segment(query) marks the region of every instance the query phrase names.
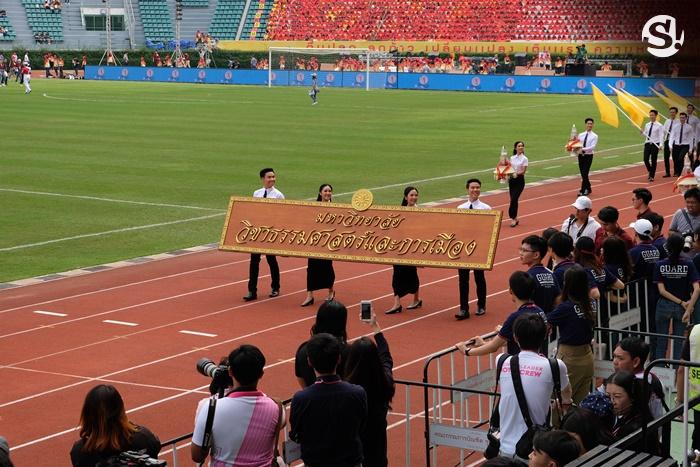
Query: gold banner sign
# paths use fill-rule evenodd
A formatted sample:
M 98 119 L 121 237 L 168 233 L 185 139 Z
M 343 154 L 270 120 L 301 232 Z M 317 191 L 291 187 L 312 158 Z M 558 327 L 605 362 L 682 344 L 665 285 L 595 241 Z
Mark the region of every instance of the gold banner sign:
M 228 251 L 318 258 L 369 263 L 396 264 L 451 268 L 492 269 L 502 216 L 500 211 L 484 211 L 437 208 L 414 208 L 391 206 L 371 206 L 372 196 L 367 190 L 360 190 L 353 198 L 353 204 L 327 203 L 232 196 L 219 248 Z

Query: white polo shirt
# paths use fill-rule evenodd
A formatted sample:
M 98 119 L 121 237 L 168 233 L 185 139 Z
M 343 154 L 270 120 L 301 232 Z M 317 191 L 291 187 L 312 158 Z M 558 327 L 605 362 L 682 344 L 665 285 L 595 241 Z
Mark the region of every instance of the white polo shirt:
M 278 190 L 273 186 L 271 189 L 261 188 L 257 190 L 253 193 L 253 197 L 260 198 L 285 199 L 285 198 L 282 192 Z M 267 190 L 267 196 L 264 195 Z
M 485 210 L 491 210 L 492 208 L 487 204 L 482 202 L 478 199 L 474 201 L 468 201 L 458 206 L 457 209 L 464 209 Z

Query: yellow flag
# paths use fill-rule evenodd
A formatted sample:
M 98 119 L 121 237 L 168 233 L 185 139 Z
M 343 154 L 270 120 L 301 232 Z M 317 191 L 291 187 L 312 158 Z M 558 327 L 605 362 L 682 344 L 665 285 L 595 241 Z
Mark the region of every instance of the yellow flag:
M 648 115 L 649 111 L 651 110 L 655 110 L 655 108 L 650 104 L 649 104 L 641 99 L 622 89 L 619 90 L 624 93 L 635 103 L 636 107 L 640 108 L 642 110 Z
M 636 106 L 633 100 L 626 94 L 622 92 L 616 90 L 617 94 L 618 102 L 620 106 L 627 114 L 631 121 L 641 128 L 643 124 L 647 114 L 643 110 Z
M 619 127 L 618 113 L 614 103 L 598 89 L 595 85 L 591 84 L 593 93 L 593 97 L 601 116 L 601 121 L 617 128 Z
M 668 88 L 662 83 L 659 83 L 662 89 L 666 95 L 672 100 L 677 103 L 677 107 L 679 108 L 679 112 L 685 112 L 686 108 L 689 101 L 683 97 L 675 93 Z
M 654 89 L 650 88 L 655 94 L 655 95 L 661 99 L 667 104 L 669 108 L 671 107 L 675 107 L 679 109 L 678 112 L 684 111 L 686 105 L 682 102 L 678 102 L 660 93 Z

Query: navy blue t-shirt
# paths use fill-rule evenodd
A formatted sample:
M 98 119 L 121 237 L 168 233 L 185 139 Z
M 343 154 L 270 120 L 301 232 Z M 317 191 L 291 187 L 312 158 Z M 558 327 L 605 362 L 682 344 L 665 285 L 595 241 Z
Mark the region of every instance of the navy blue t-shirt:
M 628 281 L 625 277 L 625 271 L 620 265 L 612 263 L 606 263 L 604 266 L 607 271 L 608 272 L 612 274 L 618 279 L 624 282 Z
M 578 305 L 568 299 L 560 304 L 550 313 L 547 316 L 549 324 L 559 329 L 559 343 L 573 346 L 589 344 L 593 337 L 593 323 L 586 318 L 583 312 Z
M 668 253 L 665 247 L 666 239 L 664 236 L 661 235 L 655 239 L 652 243 L 659 251 L 660 255 L 660 259 L 664 259 L 664 258 L 668 257 Z
M 700 276 L 700 253 L 696 253 L 696 255 L 694 256 L 692 261 L 697 270 Z
M 540 307 L 533 303 L 528 303 L 521 306 L 515 311 L 508 316 L 498 333 L 499 336 L 507 341 L 507 351 L 509 355 L 514 355 L 520 352 L 520 349 L 513 336 L 513 325 L 516 319 L 521 315 L 525 313 L 538 313 L 547 323 L 547 319 L 544 312 Z
M 604 267 L 598 271 L 593 268 L 586 267 L 585 270 L 589 278 L 589 287 L 592 288 L 597 286 L 601 295 L 605 293 L 609 286 L 616 282 L 617 278 L 615 274 L 609 271 Z
M 636 245 L 631 249 L 629 251 L 633 266 L 633 275 L 632 279 L 639 279 L 644 278 L 649 280 L 653 277 L 654 265 L 660 258 L 660 253 L 657 247 L 650 243 L 642 243 L 637 245 Z
M 653 284 L 663 283 L 667 291 L 682 301 L 686 301 L 690 298 L 692 290 L 692 285 L 700 280 L 696 269 L 692 262 L 681 258 L 677 264 L 671 264 L 669 259 L 662 260 L 656 263 L 653 276 Z
M 576 263 L 570 260 L 564 260 L 555 266 L 552 271 L 557 283 L 558 287 L 563 291 L 564 281 L 564 275 L 567 270 L 576 265 Z
M 536 285 L 533 297 L 533 301 L 546 313 L 548 313 L 553 309 L 553 305 L 556 298 L 561 292 L 558 284 L 552 272 L 541 264 L 539 264 L 530 268 L 527 273 L 536 280 Z

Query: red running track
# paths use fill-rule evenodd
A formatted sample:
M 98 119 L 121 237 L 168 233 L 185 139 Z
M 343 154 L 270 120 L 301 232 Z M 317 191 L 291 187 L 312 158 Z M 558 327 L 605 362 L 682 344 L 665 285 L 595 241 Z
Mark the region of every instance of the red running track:
M 131 420 L 147 426 L 165 440 L 191 431 L 196 402 L 206 395 L 207 380 L 195 371 L 195 361 L 204 355 L 216 360 L 243 342 L 260 346 L 268 362 L 261 388 L 272 397 L 288 398 L 298 389 L 292 365 L 296 347 L 308 337 L 316 307 L 300 308 L 305 292 L 305 259 L 279 258 L 282 272 L 282 296 L 245 303 L 240 299 L 246 292 L 248 255 L 210 251 L 40 284 L 0 291 L 0 434 L 8 438 L 16 466 L 70 466 L 69 449 L 77 437 L 76 428 L 84 394 L 99 381 L 116 385 L 124 397 Z M 517 256 L 521 238 L 550 226 L 558 227 L 571 212 L 579 180 L 568 180 L 526 187 L 521 203 L 520 225 L 512 230 L 504 218 L 494 270 L 486 274 L 489 296 L 486 315 L 459 322 L 452 317 L 459 305 L 455 270 L 419 269 L 424 308 L 386 317 L 381 311 L 391 307 L 391 267 L 335 262 L 337 298 L 350 309 L 348 332 L 353 338 L 369 331 L 356 317 L 360 299 L 373 299 L 395 360 L 395 376 L 400 379 L 421 380 L 423 361 L 428 355 L 464 339 L 493 330 L 513 310 L 507 292 L 507 278 L 513 270 L 523 269 Z M 671 178 L 647 184 L 641 166 L 592 175 L 594 212 L 609 203 L 621 209 L 621 225 L 626 226 L 636 217 L 631 207 L 631 189 L 647 185 L 654 193 L 653 209 L 669 217 L 684 204 L 680 195 L 672 193 Z M 402 465 L 405 445 L 404 425 L 393 415 L 389 422 L 397 425 L 389 430 L 390 465 Z M 413 429 L 413 464 L 423 460 L 421 419 L 416 419 Z M 495 209 L 507 209 L 507 192 L 483 196 Z M 396 411 L 403 410 L 404 391 L 400 387 L 393 405 Z M 180 465 L 188 465 L 188 448 L 179 452 Z M 269 276 L 261 276 L 259 291 L 267 290 Z M 414 414 L 421 410 L 421 400 L 412 400 L 411 409 Z M 35 311 L 57 312 L 66 316 L 39 314 Z M 180 331 L 192 331 L 213 336 L 184 334 Z M 268 272 L 263 261 L 260 272 Z

